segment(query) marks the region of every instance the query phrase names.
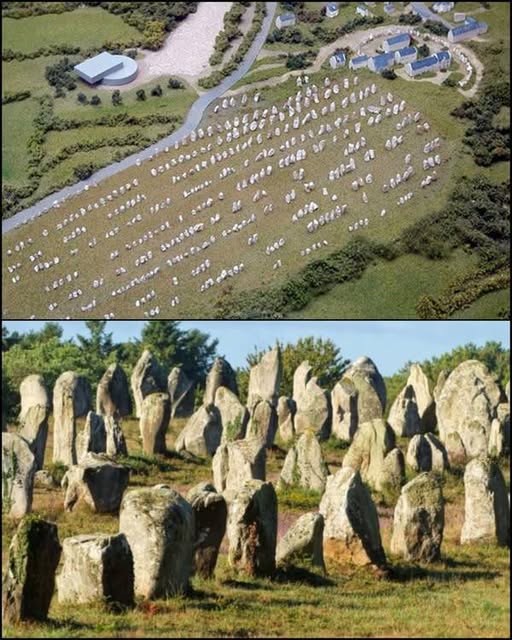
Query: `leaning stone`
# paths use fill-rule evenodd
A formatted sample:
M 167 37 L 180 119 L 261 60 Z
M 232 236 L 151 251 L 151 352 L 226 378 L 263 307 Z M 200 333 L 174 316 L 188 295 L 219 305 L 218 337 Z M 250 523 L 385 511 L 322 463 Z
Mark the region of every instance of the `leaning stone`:
M 236 440 L 245 437 L 246 429 L 249 416 L 247 408 L 241 403 L 237 395 L 226 387 L 221 386 L 216 389 L 214 403 L 220 415 L 220 420 L 222 427 L 222 436 L 221 441 Z
M 266 450 L 259 439 L 245 438 L 246 439 L 221 444 L 213 458 L 212 463 L 215 488 L 226 496 L 228 500 L 241 486 L 245 480 L 256 479 L 264 481 L 266 468 Z
M 106 452 L 108 456 L 126 456 L 128 453 L 125 437 L 120 424 L 115 416 L 105 416 L 104 420 L 106 435 Z
M 91 411 L 87 415 L 86 421 L 83 430 L 78 434 L 76 442 L 77 458 L 79 462 L 89 452 L 98 453 L 102 453 L 106 451 L 106 432 L 104 420 L 102 416 Z
M 214 363 L 207 376 L 203 404 L 207 406 L 214 403 L 216 392 L 218 388 L 222 386 L 227 388 L 238 396 L 238 389 L 235 373 L 227 361 L 222 358 L 217 358 Z
M 258 480 L 246 480 L 234 498 L 230 505 L 227 529 L 229 544 L 228 560 L 230 565 L 238 570 L 255 577 L 271 577 L 275 570 L 275 560 L 277 529 L 277 497 L 272 483 Z
M 170 407 L 169 396 L 165 393 L 152 393 L 144 397 L 140 410 L 140 427 L 143 443 L 143 450 L 145 454 L 150 455 L 157 453 L 165 454 L 167 449 L 165 438 L 170 418 Z
M 134 579 L 132 554 L 125 535 L 85 534 L 63 539 L 63 565 L 57 580 L 58 599 L 60 603 L 85 604 L 100 601 L 109 607 L 131 607 L 134 602 Z
M 19 418 L 19 422 L 22 423 L 29 408 L 36 406 L 45 407 L 47 415 L 51 407 L 50 398 L 43 379 L 42 375 L 33 374 L 24 378 L 20 385 L 20 394 L 21 408 Z
M 276 561 L 278 565 L 283 565 L 292 564 L 297 561 L 303 561 L 310 562 L 312 566 L 318 567 L 325 572 L 325 567 L 323 555 L 323 543 L 324 517 L 319 513 L 306 513 L 300 517 L 288 530 L 286 534 L 281 538 L 277 546 L 276 557 Z
M 282 368 L 281 353 L 278 346 L 269 351 L 261 358 L 260 362 L 251 368 L 250 372 L 247 405 L 250 411 L 252 411 L 258 402 L 265 401 L 275 407 L 277 404 L 282 375 Z
M 288 442 L 293 439 L 295 433 L 294 422 L 294 418 L 296 410 L 296 405 L 292 398 L 281 396 L 278 401 L 277 409 L 278 423 L 278 432 L 280 437 L 283 442 Z
M 213 456 L 221 441 L 222 433 L 219 410 L 212 405 L 208 407 L 201 406 L 191 417 L 177 438 L 174 447 L 177 452 L 186 451 L 200 457 Z
M 76 442 L 76 418 L 87 414 L 91 405 L 90 387 L 87 381 L 82 377 L 73 372 L 68 371 L 62 374 L 57 380 L 54 387 L 53 398 L 54 432 L 53 461 L 62 463 L 69 466 L 77 463 Z
M 395 509 L 391 548 L 392 553 L 402 556 L 406 561 L 421 562 L 432 562 L 439 559 L 444 527 L 444 501 L 439 480 L 433 475 L 429 473 L 422 473 L 403 487 Z
M 166 391 L 166 381 L 163 371 L 155 357 L 148 349 L 144 351 L 135 366 L 131 376 L 131 385 L 135 403 L 136 417 L 140 418 L 142 409 L 143 401 L 146 396 Z
M 193 563 L 195 531 L 194 513 L 190 504 L 178 493 L 166 485 L 158 485 L 151 488 L 134 489 L 126 493 L 121 506 L 119 526 L 119 531 L 125 534 L 132 552 L 134 563 L 134 576 L 135 594 L 148 599 L 158 599 L 187 592 Z
M 35 458 L 28 444 L 20 435 L 14 433 L 2 432 L 2 511 L 17 519 L 21 518 L 31 512 L 32 506 L 33 489 L 36 466 Z
M 298 486 L 307 489 L 323 492 L 328 474 L 328 469 L 323 458 L 321 447 L 315 434 L 311 429 L 303 433 L 298 440 L 295 445 L 290 448 L 286 457 L 279 479 L 278 488 Z
M 435 403 L 429 388 L 429 382 L 427 377 L 419 364 L 413 364 L 410 369 L 410 373 L 406 385 L 413 387 L 417 406 L 418 413 L 421 423 L 421 433 L 430 432 L 434 430 L 436 424 L 435 407 Z
M 504 547 L 510 543 L 510 510 L 506 487 L 502 473 L 497 463 L 488 457 L 479 457 L 473 459 L 467 464 L 464 475 L 465 503 L 465 514 L 461 537 L 461 544 L 473 542 L 484 543 L 494 543 Z
M 358 426 L 358 420 L 357 405 L 358 395 L 354 386 L 350 383 L 340 381 L 335 385 L 331 394 L 332 416 L 332 434 L 338 438 L 348 442 L 352 441 Z
M 276 409 L 268 401 L 262 400 L 253 405 L 246 432 L 246 437 L 258 439 L 262 444 L 268 448 L 272 447 L 277 429 L 277 416 Z
M 171 406 L 171 419 L 178 414 L 182 415 L 184 408 L 186 413 L 188 407 L 184 406 L 190 404 L 189 398 L 192 398 L 194 384 L 187 376 L 181 367 L 174 367 L 169 374 L 167 381 L 167 390 L 170 398 Z
M 49 407 L 46 405 L 32 405 L 23 412 L 20 429 L 18 433 L 27 441 L 35 457 L 36 465 L 37 469 L 42 469 L 44 462 L 44 457 L 48 432 L 48 425 Z
M 313 429 L 321 440 L 327 439 L 330 435 L 331 421 L 331 407 L 329 395 L 318 385 L 317 378 L 312 376 L 312 368 L 306 360 L 297 369 L 294 375 L 294 400 L 296 404 L 296 413 L 294 419 L 294 424 L 296 433 L 301 433 L 308 429 Z
M 220 546 L 226 530 L 227 514 L 227 504 L 222 494 L 218 493 L 210 483 L 201 483 L 188 491 L 187 498 L 193 509 L 195 518 L 195 544 L 194 571 L 204 578 L 211 578 L 214 573 Z
M 64 502 L 65 511 L 72 511 L 78 504 L 83 499 L 94 512 L 107 513 L 114 513 L 118 511 L 123 494 L 128 484 L 129 478 L 129 470 L 125 467 L 109 460 L 106 456 L 89 452 L 82 459 L 80 463 L 69 468 L 62 481 L 62 485 L 66 490 Z
M 391 406 L 388 418 L 388 422 L 398 437 L 410 437 L 422 432 L 422 426 L 414 389 L 411 385 L 406 385 L 399 394 Z
M 117 362 L 109 366 L 98 384 L 96 402 L 96 413 L 110 417 L 117 416 L 118 418 L 131 415 L 132 411 L 132 406 L 128 382 L 124 369 Z
M 363 483 L 359 472 L 349 467 L 341 469 L 334 475 L 328 477 L 325 491 L 320 504 L 319 511 L 324 516 L 325 524 L 323 538 L 323 547 L 324 555 L 328 562 L 334 565 L 353 563 L 357 565 L 364 565 L 371 564 L 381 568 L 386 566 L 386 559 L 381 540 L 377 511 L 367 488 Z
M 3 579 L 2 592 L 2 624 L 16 624 L 22 621 L 46 621 L 55 585 L 55 573 L 60 559 L 61 549 L 56 525 L 46 521 L 35 515 L 29 515 L 22 519 L 9 547 L 6 572 Z

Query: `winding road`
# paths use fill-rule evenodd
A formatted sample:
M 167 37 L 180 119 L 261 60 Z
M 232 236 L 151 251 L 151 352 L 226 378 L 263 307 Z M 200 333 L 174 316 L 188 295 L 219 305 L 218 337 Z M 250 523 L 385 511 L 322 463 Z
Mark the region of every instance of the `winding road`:
M 215 100 L 221 97 L 237 82 L 245 75 L 252 65 L 264 44 L 272 23 L 277 6 L 277 2 L 266 2 L 267 12 L 260 30 L 241 64 L 232 74 L 228 76 L 218 85 L 202 94 L 192 105 L 182 126 L 170 135 L 161 139 L 156 143 L 127 157 L 120 161 L 109 165 L 99 170 L 87 179 L 76 183 L 51 194 L 32 206 L 19 212 L 7 220 L 2 221 L 2 235 L 23 223 L 44 213 L 44 209 L 49 210 L 57 200 L 60 203 L 72 196 L 76 195 L 83 191 L 86 186 L 90 187 L 105 179 L 122 171 L 135 164 L 137 160 L 145 160 L 155 153 L 155 149 L 164 146 L 169 146 L 184 138 L 197 128 L 208 106 Z

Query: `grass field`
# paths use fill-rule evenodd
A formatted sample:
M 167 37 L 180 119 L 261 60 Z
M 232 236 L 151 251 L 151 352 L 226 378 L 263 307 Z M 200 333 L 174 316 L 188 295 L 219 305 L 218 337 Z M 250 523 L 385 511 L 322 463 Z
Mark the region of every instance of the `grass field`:
M 463 515 L 463 486 L 461 474 L 448 472 L 444 477 L 445 526 L 441 561 L 430 565 L 411 564 L 390 555 L 389 548 L 392 529 L 393 505 L 380 502 L 378 508 L 382 540 L 391 566 L 391 579 L 380 579 L 364 569 L 340 572 L 332 571 L 324 577 L 300 567 L 279 571 L 274 580 L 249 578 L 235 573 L 227 563 L 228 540 L 224 538 L 214 579 L 208 581 L 193 577 L 191 595 L 145 603 L 139 600 L 135 609 L 121 614 L 108 613 L 99 603 L 78 606 L 60 605 L 54 594 L 47 624 L 23 624 L 18 627 L 4 627 L 3 637 L 213 637 L 289 636 L 294 637 L 398 636 L 405 637 L 505 637 L 509 635 L 510 560 L 508 550 L 491 546 L 459 545 Z M 131 467 L 130 487 L 150 486 L 165 482 L 183 494 L 196 483 L 212 479 L 210 462 L 189 462 L 171 451 L 168 457 L 147 458 L 141 455 L 137 421 L 129 420 L 123 423 L 130 455 L 126 461 Z M 82 505 L 71 513 L 63 512 L 63 491 L 35 489 L 33 510 L 58 524 L 60 539 L 82 533 L 114 533 L 118 531 L 117 515 L 94 514 Z M 302 513 L 317 510 L 319 498 L 299 490 L 278 493 L 278 539 Z M 284 449 L 276 446 L 267 456 L 267 479 L 276 482 L 285 457 Z M 322 446 L 331 474 L 341 466 L 344 450 L 327 441 Z M 9 543 L 15 530 L 14 523 L 3 517 L 2 555 L 4 567 Z M 170 427 L 167 443 L 169 450 L 185 421 L 177 419 Z M 50 462 L 52 440 L 50 419 L 50 433 L 45 459 Z M 502 467 L 509 485 L 509 467 L 504 461 Z
M 452 317 L 454 319 L 488 319 L 496 318 L 496 312 L 502 310 L 506 313 L 506 317 L 510 317 L 510 293 L 507 289 L 486 294 L 476 301 L 468 308 L 455 313 Z

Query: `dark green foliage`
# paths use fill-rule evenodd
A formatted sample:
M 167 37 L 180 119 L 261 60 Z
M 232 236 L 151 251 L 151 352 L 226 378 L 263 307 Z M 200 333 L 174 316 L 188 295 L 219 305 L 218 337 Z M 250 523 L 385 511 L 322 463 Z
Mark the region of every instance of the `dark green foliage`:
M 286 62 L 286 67 L 293 70 L 306 68 L 308 66 L 308 62 L 305 54 L 303 53 L 293 55 L 289 55 Z
M 80 104 L 84 104 L 84 105 L 88 103 L 87 97 L 84 93 L 80 92 L 77 96 L 77 100 Z
M 249 3 L 245 2 L 234 2 L 230 10 L 224 16 L 224 29 L 218 33 L 215 40 L 214 51 L 209 60 L 210 65 L 214 66 L 222 62 L 223 55 L 228 49 L 232 41 L 242 35 L 239 25 Z
M 90 104 L 94 106 L 101 104 L 101 100 L 98 95 L 93 95 L 90 100 Z
M 112 103 L 114 106 L 118 106 L 122 104 L 122 99 L 121 94 L 119 90 L 115 90 L 112 94 Z
M 429 56 L 430 54 L 430 49 L 427 44 L 423 44 L 417 48 L 418 54 L 418 58 L 424 58 Z
M 173 78 L 169 78 L 168 83 L 168 88 L 173 89 L 184 89 L 185 87 L 184 83 L 181 81 L 177 79 Z
M 435 35 L 442 36 L 446 36 L 448 33 L 448 29 L 445 25 L 440 22 L 433 20 L 425 20 L 424 27 L 429 31 Z
M 457 85 L 457 81 L 452 77 L 447 77 L 442 83 L 443 86 L 452 87 L 456 87 Z
M 384 69 L 381 73 L 382 77 L 389 80 L 393 80 L 397 78 L 397 76 L 394 70 L 392 69 Z
M 75 64 L 66 57 L 60 60 L 55 64 L 47 66 L 45 72 L 45 77 L 50 85 L 56 88 L 56 98 L 65 95 L 64 88 L 71 91 L 76 88 L 76 82 L 71 73 Z
M 409 13 L 405 14 L 400 14 L 399 19 L 399 23 L 412 25 L 417 24 L 421 22 L 421 18 L 419 15 L 412 13 Z
M 162 96 L 163 92 L 162 88 L 160 84 L 158 84 L 153 88 L 151 90 L 151 96 L 160 97 Z
M 95 168 L 93 163 L 84 163 L 76 166 L 73 170 L 74 175 L 77 180 L 84 180 L 90 177 L 94 171 Z
M 2 98 L 2 105 L 7 104 L 14 102 L 20 102 L 32 96 L 30 91 L 21 91 L 19 92 L 15 92 L 13 93 L 9 92 L 5 92 Z
M 146 96 L 145 91 L 144 89 L 140 89 L 136 91 L 136 97 L 138 101 L 142 101 L 146 100 Z

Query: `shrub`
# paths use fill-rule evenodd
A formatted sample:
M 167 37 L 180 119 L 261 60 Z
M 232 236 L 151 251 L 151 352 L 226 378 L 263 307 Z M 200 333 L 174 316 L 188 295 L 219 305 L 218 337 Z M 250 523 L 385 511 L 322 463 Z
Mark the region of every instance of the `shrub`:
M 173 78 L 169 78 L 168 84 L 168 88 L 173 89 L 181 89 L 185 88 L 185 86 L 183 82 L 177 79 Z
M 393 69 L 384 69 L 381 73 L 382 77 L 389 80 L 393 80 L 397 78 L 397 75 Z
M 80 92 L 77 96 L 77 100 L 80 104 L 84 104 L 84 105 L 88 103 L 87 97 L 84 93 Z
M 94 106 L 101 104 L 101 100 L 99 96 L 97 95 L 93 95 L 90 100 L 90 104 Z
M 151 91 L 151 96 L 155 96 L 158 97 L 162 96 L 163 92 L 162 88 L 160 84 L 159 84 L 152 88 Z
M 112 103 L 114 106 L 118 106 L 122 104 L 122 99 L 121 94 L 119 90 L 115 90 L 112 94 Z
M 94 171 L 94 165 L 91 163 L 83 163 L 75 167 L 73 171 L 74 175 L 77 180 L 84 180 L 90 177 Z
M 144 89 L 140 89 L 136 91 L 136 98 L 138 101 L 142 101 L 146 100 L 146 96 L 145 91 Z

